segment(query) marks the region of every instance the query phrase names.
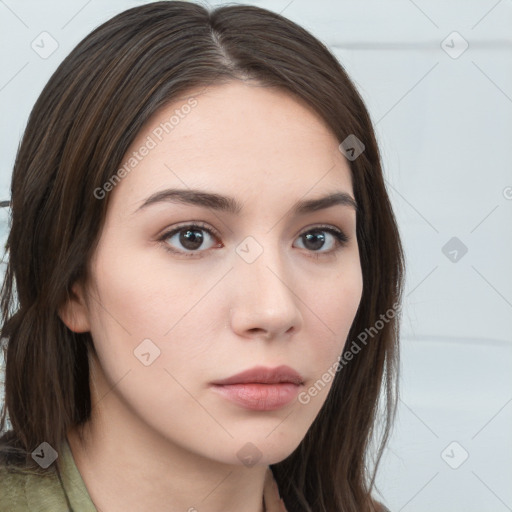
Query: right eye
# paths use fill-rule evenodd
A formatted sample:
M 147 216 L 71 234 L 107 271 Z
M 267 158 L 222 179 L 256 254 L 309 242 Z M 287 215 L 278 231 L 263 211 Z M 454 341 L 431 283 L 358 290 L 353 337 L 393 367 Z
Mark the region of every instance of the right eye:
M 222 247 L 220 242 L 214 242 L 219 239 L 213 230 L 201 224 L 187 224 L 175 228 L 165 233 L 159 240 L 165 243 L 164 247 L 169 251 L 173 253 L 180 253 L 186 256 L 196 256 L 200 253 L 205 251 L 213 247 Z

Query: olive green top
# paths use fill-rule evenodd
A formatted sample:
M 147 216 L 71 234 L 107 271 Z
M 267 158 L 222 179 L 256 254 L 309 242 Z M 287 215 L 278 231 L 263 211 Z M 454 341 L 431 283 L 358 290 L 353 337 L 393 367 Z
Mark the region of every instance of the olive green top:
M 62 484 L 53 468 L 54 464 L 49 467 L 47 474 L 36 474 L 5 466 L 0 466 L 0 512 L 97 512 L 74 461 L 68 442 L 64 442 L 58 454 L 62 467 Z

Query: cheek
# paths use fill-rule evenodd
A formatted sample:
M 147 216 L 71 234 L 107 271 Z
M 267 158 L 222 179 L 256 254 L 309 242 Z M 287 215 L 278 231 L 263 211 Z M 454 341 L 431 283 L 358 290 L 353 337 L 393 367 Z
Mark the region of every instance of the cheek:
M 316 286 L 315 294 L 311 296 L 311 300 L 314 304 L 315 312 L 318 312 L 319 319 L 324 322 L 325 326 L 338 337 L 343 337 L 349 330 L 359 306 L 362 295 L 363 283 L 361 268 L 358 259 L 352 258 L 344 262 L 341 270 L 335 273 L 331 273 L 328 277 L 321 280 Z
M 172 423 L 172 418 L 191 405 L 190 398 L 179 383 L 185 383 L 187 389 L 192 387 L 190 383 L 195 358 L 202 352 L 203 346 L 198 340 L 205 340 L 203 325 L 197 323 L 196 310 L 203 306 L 193 308 L 209 283 L 201 282 L 159 258 L 154 258 L 150 261 L 137 251 L 117 250 L 98 252 L 95 268 L 94 279 L 98 287 L 93 291 L 91 325 L 91 333 L 98 355 L 101 372 L 105 377 L 108 388 L 115 388 L 125 401 L 131 404 L 141 417 L 150 419 L 155 408 L 161 411 L 160 421 Z
M 335 274 L 331 274 L 330 279 L 322 281 L 314 295 L 309 294 L 310 310 L 316 314 L 310 316 L 310 323 L 305 338 L 307 346 L 304 351 L 309 362 L 309 380 L 305 388 L 298 396 L 298 405 L 311 423 L 319 412 L 327 397 L 339 369 L 339 359 L 343 352 L 346 344 L 348 335 L 360 303 L 363 287 L 363 282 L 359 259 L 353 259 L 352 265 L 346 264 L 342 272 Z
M 204 279 L 179 270 L 180 266 L 171 264 L 164 251 L 132 250 L 128 249 L 107 251 L 100 253 L 96 269 L 95 282 L 100 283 L 98 292 L 105 310 L 99 312 L 101 316 L 111 316 L 107 320 L 117 322 L 127 331 L 139 337 L 163 337 L 194 305 L 195 296 L 200 294 L 205 285 Z M 150 259 L 147 254 L 154 254 Z
M 138 368 L 140 364 L 135 358 L 138 352 L 147 353 L 146 347 L 158 356 L 153 366 L 177 370 L 179 374 L 185 373 L 191 360 L 201 361 L 207 351 L 215 350 L 211 343 L 213 331 L 225 327 L 219 320 L 219 302 L 222 298 L 215 286 L 230 266 L 210 268 L 207 274 L 200 271 L 184 271 L 187 261 L 176 262 L 163 250 L 105 250 L 98 252 L 94 276 L 98 288 L 93 294 L 99 301 L 92 301 L 93 309 L 91 332 L 100 357 L 109 368 L 114 369 L 116 375 L 134 366 Z
M 304 294 L 310 304 L 306 304 L 313 313 L 311 327 L 317 333 L 312 333 L 307 338 L 311 340 L 318 358 L 317 372 L 329 367 L 335 362 L 342 351 L 359 306 L 362 297 L 363 281 L 359 260 L 354 258 L 351 264 L 346 264 L 341 272 L 331 275 L 329 279 L 325 279 L 318 285 L 314 294 Z

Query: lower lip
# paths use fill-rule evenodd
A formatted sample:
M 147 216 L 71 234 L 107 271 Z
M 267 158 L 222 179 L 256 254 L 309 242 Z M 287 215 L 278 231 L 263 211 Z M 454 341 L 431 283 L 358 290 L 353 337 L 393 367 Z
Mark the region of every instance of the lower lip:
M 257 383 L 246 383 L 244 384 L 220 385 L 213 385 L 213 389 L 232 402 L 247 409 L 258 411 L 270 411 L 279 409 L 287 405 L 296 399 L 300 386 L 292 383 L 265 384 Z

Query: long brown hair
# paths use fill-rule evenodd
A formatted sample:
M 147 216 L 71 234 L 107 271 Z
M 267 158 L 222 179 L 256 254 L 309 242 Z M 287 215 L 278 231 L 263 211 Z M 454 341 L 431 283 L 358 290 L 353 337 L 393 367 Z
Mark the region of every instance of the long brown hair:
M 298 448 L 286 460 L 271 466 L 282 496 L 290 512 L 360 512 L 374 510 L 371 498 L 375 475 L 396 411 L 398 359 L 398 309 L 402 291 L 403 255 L 398 231 L 384 182 L 379 151 L 370 118 L 362 99 L 341 65 L 325 46 L 301 27 L 277 14 L 252 6 L 227 6 L 209 10 L 195 3 L 163 0 L 127 10 L 98 27 L 75 48 L 54 73 L 33 108 L 14 165 L 11 190 L 11 227 L 6 247 L 9 259 L 1 294 L 2 325 L 0 333 L 6 347 L 5 400 L 0 426 L 4 431 L 9 420 L 12 427 L 3 437 L 4 454 L 18 450 L 24 455 L 16 463 L 27 468 L 33 463 L 29 454 L 44 440 L 56 448 L 62 443 L 70 426 L 86 423 L 90 415 L 88 350 L 95 350 L 89 333 L 72 333 L 58 317 L 59 309 L 71 295 L 75 281 L 87 278 L 87 265 L 96 247 L 109 202 L 109 194 L 100 202 L 93 193 L 115 175 L 129 146 L 146 121 L 165 104 L 194 87 L 224 83 L 236 79 L 254 79 L 264 85 L 281 87 L 305 101 L 323 118 L 341 144 L 350 134 L 364 143 L 364 150 L 356 159 L 349 159 L 357 205 L 357 233 L 363 277 L 362 299 L 346 345 L 366 334 L 367 341 L 359 354 L 337 372 L 326 402 Z M 375 433 L 379 440 L 372 465 L 368 459 Z

